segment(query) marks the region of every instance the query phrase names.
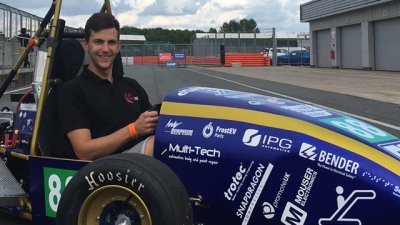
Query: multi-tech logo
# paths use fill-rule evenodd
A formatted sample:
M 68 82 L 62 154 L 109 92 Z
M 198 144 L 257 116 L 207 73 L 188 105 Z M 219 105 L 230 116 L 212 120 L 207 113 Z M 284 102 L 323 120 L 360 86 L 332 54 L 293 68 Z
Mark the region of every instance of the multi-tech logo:
M 304 225 L 307 217 L 307 212 L 306 212 L 292 203 L 291 202 L 287 202 L 287 203 L 281 218 L 281 222 L 286 225 Z
M 395 141 L 397 142 L 393 142 L 380 144 L 378 146 L 383 149 L 390 154 L 394 156 L 398 159 L 400 159 L 400 141 Z
M 316 147 L 307 143 L 302 143 L 301 147 L 300 148 L 299 155 L 304 158 L 314 161 L 316 160 L 317 155 L 316 151 Z
M 284 152 L 289 153 L 292 146 L 293 141 L 289 139 L 267 134 L 261 134 L 259 130 L 253 129 L 247 129 L 244 134 L 242 140 L 244 144 L 252 147 L 256 147 L 260 146 L 267 149 L 271 150 Z

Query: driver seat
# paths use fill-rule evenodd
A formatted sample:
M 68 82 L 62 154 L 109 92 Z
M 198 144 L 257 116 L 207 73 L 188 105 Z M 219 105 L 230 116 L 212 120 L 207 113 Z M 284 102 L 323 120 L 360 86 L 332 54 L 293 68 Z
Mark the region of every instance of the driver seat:
M 43 108 L 42 117 L 40 122 L 38 146 L 42 155 L 45 156 L 65 158 L 76 158 L 76 156 L 65 155 L 65 153 L 73 151 L 67 151 L 63 150 L 58 146 L 67 146 L 72 149 L 72 147 L 68 139 L 60 130 L 60 122 L 58 118 L 58 111 L 57 107 L 58 97 L 58 90 L 63 83 L 64 82 L 71 80 L 77 76 L 83 64 L 85 56 L 84 50 L 80 42 L 75 39 L 63 39 L 57 47 L 55 54 L 52 72 L 50 74 L 49 79 L 57 81 L 51 83 L 51 84 L 47 98 Z

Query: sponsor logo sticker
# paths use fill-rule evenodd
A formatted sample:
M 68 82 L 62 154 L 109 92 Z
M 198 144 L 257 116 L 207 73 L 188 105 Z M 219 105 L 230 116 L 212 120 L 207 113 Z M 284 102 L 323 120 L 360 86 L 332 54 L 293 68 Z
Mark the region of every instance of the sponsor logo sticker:
M 202 131 L 202 134 L 204 138 L 209 138 L 211 137 L 223 139 L 225 136 L 226 135 L 235 135 L 237 131 L 237 129 L 235 128 L 228 128 L 222 127 L 218 125 L 214 128 L 212 121 L 205 126 L 204 127 Z
M 387 152 L 392 155 L 398 159 L 400 159 L 400 141 L 395 141 L 397 142 L 393 142 L 380 144 L 378 146 L 383 149 Z
M 302 104 L 300 105 L 285 106 L 281 107 L 281 108 L 289 110 L 295 112 L 301 113 L 301 114 L 315 118 L 331 116 L 332 114 L 323 109 L 310 105 Z
M 347 177 L 353 179 L 355 178 L 358 173 L 358 170 L 360 166 L 359 162 L 354 161 L 325 150 L 320 150 L 317 154 L 317 148 L 310 144 L 306 143 L 302 143 L 301 148 L 300 146 L 299 156 L 308 159 L 312 161 L 317 161 L 318 166 L 325 169 Z
M 60 202 L 62 192 L 63 192 L 66 186 L 72 178 L 78 171 L 73 170 L 59 169 L 45 167 L 43 168 L 44 180 L 44 184 L 45 204 L 45 208 L 46 216 L 55 218 L 59 202 Z
M 307 217 L 307 212 L 290 202 L 287 202 L 281 218 L 281 222 L 286 225 L 304 225 Z
M 186 161 L 190 163 L 206 164 L 207 163 L 213 165 L 217 165 L 218 163 L 217 159 L 218 160 L 221 156 L 221 151 L 218 150 L 214 148 L 206 148 L 199 146 L 182 145 L 169 143 L 169 146 L 160 154 L 163 155 L 169 152 L 168 158 L 173 159 Z
M 327 119 L 321 119 L 320 121 L 327 124 L 344 131 L 348 133 L 356 136 L 370 143 L 374 143 L 393 140 L 397 138 L 371 125 L 356 119 L 344 116 L 344 117 L 331 118 Z
M 245 145 L 253 147 L 257 147 L 261 146 L 263 148 L 271 150 L 283 152 L 288 153 L 290 153 L 293 141 L 289 139 L 276 136 L 267 134 L 260 134 L 260 131 L 255 129 L 247 129 L 244 134 L 242 140 L 242 141 Z
M 177 120 L 172 120 L 170 119 L 166 125 L 165 124 L 165 128 L 168 130 L 164 131 L 171 134 L 171 135 L 184 136 L 192 136 L 193 134 L 193 130 L 189 129 L 184 129 L 178 128 L 181 124 L 182 126 L 182 122 L 178 122 Z

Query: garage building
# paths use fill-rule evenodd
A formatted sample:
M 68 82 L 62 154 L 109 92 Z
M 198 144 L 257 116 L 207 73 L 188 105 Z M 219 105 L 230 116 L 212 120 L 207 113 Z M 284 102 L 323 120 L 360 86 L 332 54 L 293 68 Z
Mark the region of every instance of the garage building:
M 400 0 L 315 0 L 300 5 L 300 18 L 301 22 L 310 22 L 311 49 L 311 66 L 320 67 L 327 67 L 374 70 L 400 71 Z

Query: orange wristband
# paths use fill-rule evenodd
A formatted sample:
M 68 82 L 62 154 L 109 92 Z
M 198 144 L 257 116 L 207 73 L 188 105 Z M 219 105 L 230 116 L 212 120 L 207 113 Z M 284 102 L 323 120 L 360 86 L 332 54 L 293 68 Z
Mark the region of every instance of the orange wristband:
M 129 131 L 132 138 L 136 138 L 138 135 L 138 134 L 135 127 L 134 123 L 130 123 L 128 126 Z

